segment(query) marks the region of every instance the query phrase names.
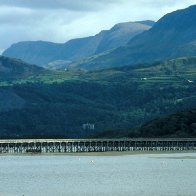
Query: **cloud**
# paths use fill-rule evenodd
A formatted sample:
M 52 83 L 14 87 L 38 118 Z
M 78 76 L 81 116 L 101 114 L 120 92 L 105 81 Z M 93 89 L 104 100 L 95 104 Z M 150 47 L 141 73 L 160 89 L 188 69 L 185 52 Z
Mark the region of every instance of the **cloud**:
M 12 44 L 21 41 L 45 40 L 55 42 L 64 42 L 70 39 L 75 38 L 93 35 L 104 29 L 108 29 L 117 23 L 130 21 L 147 20 L 157 20 L 167 13 L 179 9 L 184 8 L 196 3 L 196 0 L 189 0 L 185 1 L 175 0 L 133 0 L 0 0 L 0 52 L 8 47 Z
M 25 8 L 38 9 L 65 9 L 75 11 L 91 11 L 98 10 L 98 9 L 106 7 L 107 5 L 119 3 L 121 1 L 119 0 L 75 0 L 1 0 L 0 5 L 3 6 L 21 7 Z

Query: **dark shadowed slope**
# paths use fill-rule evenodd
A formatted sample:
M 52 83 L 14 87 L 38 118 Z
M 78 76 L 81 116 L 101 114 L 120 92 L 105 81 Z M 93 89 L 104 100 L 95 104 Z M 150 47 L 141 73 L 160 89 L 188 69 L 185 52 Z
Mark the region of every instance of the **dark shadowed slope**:
M 35 65 L 31 65 L 26 63 L 22 61 L 21 60 L 8 58 L 9 57 L 0 56 L 0 80 L 18 79 L 21 79 L 26 78 L 31 76 L 35 76 L 35 75 L 40 73 L 44 71 L 44 69 L 39 67 Z
M 175 114 L 162 118 L 154 120 L 143 125 L 139 130 L 141 134 L 141 135 L 149 137 L 160 137 L 164 136 L 183 137 L 189 137 L 196 136 L 196 109 L 195 109 Z
M 193 110 L 188 110 L 160 118 L 151 121 L 146 123 L 142 126 L 138 128 L 132 129 L 111 130 L 105 131 L 93 136 L 93 137 L 97 138 L 112 138 L 133 137 L 152 137 L 150 138 L 159 137 L 167 137 L 171 138 L 172 137 L 177 138 L 196 137 L 196 109 L 191 109 Z

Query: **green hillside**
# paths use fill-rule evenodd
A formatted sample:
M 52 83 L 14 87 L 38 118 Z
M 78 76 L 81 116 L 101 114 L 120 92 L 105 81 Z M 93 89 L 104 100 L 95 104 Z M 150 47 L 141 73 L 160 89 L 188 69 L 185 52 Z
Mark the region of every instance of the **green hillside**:
M 30 83 L 46 83 L 50 84 L 55 82 L 56 83 L 60 83 L 70 79 L 72 80 L 75 78 L 79 78 L 77 77 L 81 74 L 80 71 L 71 72 L 59 71 L 53 71 L 47 70 L 38 66 L 29 64 L 19 59 L 14 59 L 2 56 L 0 56 L 0 87 L 5 86 L 11 86 L 15 84 L 24 84 L 29 82 Z
M 1 101 L 12 100 L 10 105 L 0 104 L 0 133 L 1 137 L 20 137 L 36 135 L 43 137 L 54 135 L 60 137 L 87 137 L 90 135 L 94 135 L 105 130 L 129 130 L 155 118 L 187 109 L 196 107 L 196 57 L 182 58 L 173 60 L 148 64 L 103 70 L 93 72 L 77 71 L 78 72 L 70 71 L 61 72 L 43 71 L 36 75 L 23 78 L 14 78 L 8 84 L 6 79 L 2 80 L 0 90 Z M 95 131 L 83 130 L 81 126 L 85 123 L 91 123 L 95 124 Z M 17 109 L 16 105 L 20 105 Z
M 13 59 L 2 56 L 0 56 L 0 80 L 5 81 L 7 81 L 17 79 L 22 79 L 27 78 L 31 76 L 37 76 L 35 75 L 40 74 L 45 70 L 35 65 L 31 65 L 26 63 L 22 61 L 17 59 Z

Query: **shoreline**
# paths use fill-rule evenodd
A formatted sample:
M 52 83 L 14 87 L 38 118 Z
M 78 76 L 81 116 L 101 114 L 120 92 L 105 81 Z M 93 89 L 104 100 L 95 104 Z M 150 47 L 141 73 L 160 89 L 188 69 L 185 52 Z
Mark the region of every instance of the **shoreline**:
M 139 155 L 150 155 L 172 154 L 178 154 L 195 153 L 196 155 L 196 150 L 192 150 L 188 151 L 117 151 L 99 152 L 87 152 L 63 153 L 20 153 L 0 153 L 0 156 L 122 156 Z

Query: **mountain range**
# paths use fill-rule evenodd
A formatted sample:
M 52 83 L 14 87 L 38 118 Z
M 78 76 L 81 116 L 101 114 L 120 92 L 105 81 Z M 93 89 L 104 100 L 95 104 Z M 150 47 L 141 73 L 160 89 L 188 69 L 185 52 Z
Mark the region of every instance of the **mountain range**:
M 46 65 L 50 63 L 49 68 L 54 60 L 55 66 L 61 66 L 62 63 L 65 65 L 82 58 L 91 56 L 98 53 L 113 49 L 126 44 L 135 36 L 149 29 L 154 25 L 154 21 L 139 21 L 137 22 L 129 22 L 117 24 L 109 30 L 104 30 L 97 34 L 98 35 L 82 38 L 74 39 L 62 44 L 53 43 L 49 42 L 41 41 L 31 41 L 21 42 L 14 44 L 9 48 L 3 52 L 3 55 L 9 57 L 22 59 L 24 61 L 32 64 L 36 64 L 41 66 Z M 59 59 L 62 61 L 58 63 Z
M 100 69 L 134 64 L 151 62 L 156 61 L 186 56 L 192 56 L 196 55 L 196 5 L 191 6 L 191 7 L 173 12 L 166 15 L 159 20 L 151 29 L 140 34 L 136 36 L 126 45 L 113 50 L 114 51 L 108 51 L 104 53 L 87 58 L 83 60 L 79 61 L 72 65 L 79 68 L 92 69 Z
M 126 23 L 118 24 L 108 31 L 103 31 L 94 36 L 71 40 L 63 44 L 58 44 L 40 41 L 38 42 L 22 42 L 13 45 L 2 54 L 9 57 L 19 58 L 30 63 L 34 63 L 40 65 L 45 65 L 49 68 L 64 68 L 66 67 L 78 69 L 87 69 L 91 70 L 98 69 L 102 69 L 127 65 L 131 65 L 141 63 L 150 63 L 157 61 L 186 56 L 194 56 L 196 53 L 196 27 L 195 23 L 196 19 L 196 4 L 185 9 L 180 10 L 167 14 L 161 18 L 158 22 L 154 23 L 150 21 L 137 22 L 133 23 Z

